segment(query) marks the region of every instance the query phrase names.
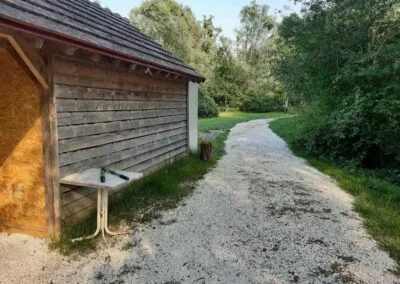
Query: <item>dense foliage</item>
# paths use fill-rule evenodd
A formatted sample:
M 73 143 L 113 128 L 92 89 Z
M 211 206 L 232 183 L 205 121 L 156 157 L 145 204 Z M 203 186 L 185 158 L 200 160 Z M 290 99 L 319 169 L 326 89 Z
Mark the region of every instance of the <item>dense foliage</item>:
M 284 101 L 282 96 L 278 94 L 259 95 L 255 94 L 249 94 L 241 105 L 240 110 L 246 112 L 262 113 L 273 112 L 284 112 Z
M 219 113 L 218 105 L 216 103 L 211 97 L 212 96 L 205 95 L 203 91 L 199 91 L 199 106 L 198 104 L 199 109 L 198 111 L 199 117 L 203 118 L 218 117 Z
M 400 0 L 296 0 L 304 6 L 301 15 L 294 14 L 283 18 L 279 26 L 269 14 L 267 5 L 260 5 L 253 1 L 240 12 L 241 22 L 235 41 L 221 36 L 221 29 L 215 27 L 211 15 L 198 21 L 191 10 L 173 0 L 147 0 L 131 12 L 131 20 L 145 32 L 202 72 L 208 78 L 201 88 L 199 116 L 215 116 L 218 110 L 238 109 L 243 111 L 260 112 L 288 110 L 293 104 L 301 104 L 303 110 L 298 119 L 297 143 L 310 153 L 352 165 L 370 168 L 400 168 L 400 83 L 399 79 L 400 65 Z
M 207 79 L 206 83 L 201 86 L 199 117 L 215 116 L 215 102 L 220 110 L 234 109 L 253 110 L 259 112 L 270 110 L 282 110 L 288 105 L 283 103 L 285 95 L 280 85 L 271 72 L 271 60 L 277 51 L 275 41 L 271 39 L 276 26 L 274 19 L 268 14 L 268 5 L 258 5 L 254 0 L 240 12 L 241 26 L 237 31 L 237 40 L 233 41 L 221 35 L 221 29 L 214 26 L 213 16 L 206 16 L 201 20 L 197 20 L 190 8 L 182 5 L 174 0 L 146 0 L 138 7 L 131 11 L 131 21 L 152 38 L 159 42 L 172 51 L 186 62 L 197 68 Z
M 280 53 L 275 63 L 274 74 L 280 79 L 287 94 L 302 101 L 305 107 L 298 121 L 297 143 L 313 154 L 358 166 L 373 168 L 384 167 L 398 169 L 400 165 L 400 10 L 399 0 L 308 0 L 302 1 L 304 8 L 301 16 L 294 14 L 285 18 L 279 27 Z

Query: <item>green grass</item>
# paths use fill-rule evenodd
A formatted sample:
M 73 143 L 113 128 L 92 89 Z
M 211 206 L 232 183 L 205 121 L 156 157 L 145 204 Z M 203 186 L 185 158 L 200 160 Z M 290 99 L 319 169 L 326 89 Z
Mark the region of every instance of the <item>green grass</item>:
M 309 155 L 295 144 L 296 130 L 296 118 L 285 118 L 274 121 L 270 124 L 271 129 L 285 140 L 295 154 L 304 158 L 308 161 L 310 165 L 318 169 L 322 172 L 334 178 L 342 188 L 354 196 L 355 200 L 355 208 L 365 219 L 365 226 L 371 235 L 378 241 L 381 246 L 387 250 L 396 261 L 400 264 L 400 186 L 389 182 L 383 179 L 377 178 L 369 172 L 358 169 L 353 169 L 343 168 L 331 162 L 318 159 Z
M 230 129 L 238 123 L 244 122 L 257 119 L 264 119 L 284 117 L 289 115 L 285 113 L 254 113 L 232 112 L 221 112 L 218 118 L 214 118 L 200 119 L 199 122 L 199 131 L 204 132 L 211 130 L 217 130 Z
M 226 131 L 213 141 L 213 156 L 212 161 L 208 162 L 200 160 L 198 155 L 192 155 L 186 158 L 180 160 L 154 173 L 116 195 L 111 198 L 109 214 L 109 219 L 110 225 L 118 225 L 121 221 L 129 224 L 136 223 L 144 223 L 160 217 L 162 211 L 174 208 L 187 196 L 192 192 L 195 186 L 195 182 L 203 177 L 216 163 L 225 154 L 224 145 L 229 131 Z M 65 228 L 60 239 L 51 243 L 49 247 L 65 255 L 68 255 L 75 252 L 82 252 L 95 249 L 99 238 L 96 239 L 72 243 L 71 239 L 78 237 L 92 234 L 95 230 L 96 218 L 94 211 L 85 221 L 79 224 Z

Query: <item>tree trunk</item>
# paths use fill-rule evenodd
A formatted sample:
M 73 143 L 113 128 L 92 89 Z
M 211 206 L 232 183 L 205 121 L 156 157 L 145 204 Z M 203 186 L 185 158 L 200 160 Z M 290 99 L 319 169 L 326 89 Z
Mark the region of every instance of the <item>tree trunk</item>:
M 201 142 L 200 149 L 201 149 L 200 154 L 200 156 L 201 160 L 205 161 L 209 161 L 211 160 L 212 152 L 212 144 L 208 142 Z

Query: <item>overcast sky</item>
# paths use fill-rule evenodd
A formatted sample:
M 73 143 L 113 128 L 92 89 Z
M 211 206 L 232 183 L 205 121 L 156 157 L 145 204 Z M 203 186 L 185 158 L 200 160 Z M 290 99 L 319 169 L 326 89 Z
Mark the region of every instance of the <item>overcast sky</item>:
M 223 29 L 225 35 L 234 38 L 234 31 L 240 24 L 239 14 L 242 7 L 250 3 L 250 0 L 180 0 L 178 1 L 190 7 L 198 19 L 202 19 L 203 15 L 213 15 L 215 20 L 215 24 Z M 270 6 L 270 11 L 272 15 L 276 15 L 278 19 L 279 11 L 284 11 L 285 14 L 295 11 L 296 12 L 300 10 L 299 4 L 295 5 L 293 0 L 258 0 L 257 4 L 266 4 Z M 142 0 L 101 0 L 102 6 L 105 6 L 109 8 L 114 12 L 119 13 L 124 16 L 128 16 L 130 10 L 134 7 L 139 6 L 142 2 Z

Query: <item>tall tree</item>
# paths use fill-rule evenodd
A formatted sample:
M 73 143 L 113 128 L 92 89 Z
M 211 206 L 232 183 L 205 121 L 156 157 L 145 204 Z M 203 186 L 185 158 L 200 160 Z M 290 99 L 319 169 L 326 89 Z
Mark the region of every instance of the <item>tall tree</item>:
M 258 58 L 260 48 L 264 42 L 266 37 L 270 35 L 275 25 L 275 21 L 269 14 L 269 5 L 259 5 L 255 0 L 251 0 L 253 1 L 248 5 L 243 8 L 240 13 L 241 21 L 241 27 L 236 31 L 237 37 L 238 52 L 243 55 L 247 63 L 254 64 Z
M 400 145 L 396 141 L 400 141 L 400 33 L 398 28 L 400 24 L 400 9 L 399 0 L 304 0 L 303 16 L 292 15 L 284 19 L 279 28 L 279 34 L 283 41 L 281 57 L 276 70 L 286 89 L 293 94 L 300 94 L 307 105 L 299 139 L 309 150 L 315 154 L 327 156 L 342 160 L 351 160 L 351 163 L 368 167 L 374 167 L 400 165 Z M 295 77 L 287 73 L 292 71 Z
M 131 21 L 141 29 L 146 34 L 167 48 L 187 63 L 192 65 L 201 71 L 206 77 L 210 77 L 214 59 L 217 50 L 216 41 L 221 31 L 220 29 L 215 27 L 211 16 L 204 17 L 203 21 L 198 21 L 190 8 L 182 5 L 174 0 L 146 0 L 138 7 L 131 10 L 130 17 Z

